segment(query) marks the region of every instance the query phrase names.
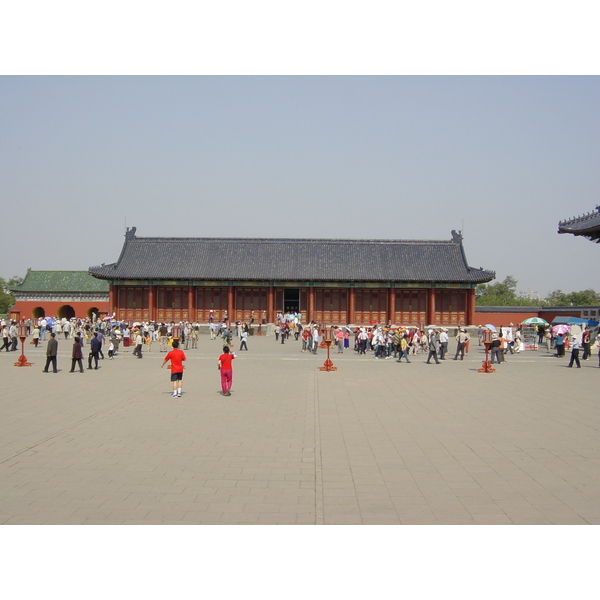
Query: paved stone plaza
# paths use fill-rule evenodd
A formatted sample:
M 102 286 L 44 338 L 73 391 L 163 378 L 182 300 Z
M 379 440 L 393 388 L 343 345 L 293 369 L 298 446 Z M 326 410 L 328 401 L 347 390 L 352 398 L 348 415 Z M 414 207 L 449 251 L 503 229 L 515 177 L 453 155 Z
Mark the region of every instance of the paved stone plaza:
M 173 400 L 168 370 L 159 368 L 164 356 L 156 343 L 141 361 L 122 351 L 114 360 L 102 360 L 98 371 L 69 374 L 72 341 L 59 341 L 59 374 L 42 374 L 45 350 L 27 344 L 26 354 L 33 367 L 13 367 L 20 353 L 0 353 L 0 371 L 2 379 L 0 447 L 0 524 L 600 524 L 600 411 L 598 407 L 600 371 L 596 354 L 579 369 L 566 369 L 567 359 L 555 359 L 544 350 L 512 356 L 492 374 L 477 373 L 484 356 L 475 344 L 466 360 L 427 365 L 423 354 L 412 358 L 411 364 L 331 352 L 337 372 L 319 372 L 326 354 L 301 354 L 299 342 L 276 343 L 273 337 L 249 337 L 249 352 L 237 353 L 231 398 L 221 396 L 216 360 L 222 344 L 202 335 L 198 350 L 189 350 L 182 397 Z

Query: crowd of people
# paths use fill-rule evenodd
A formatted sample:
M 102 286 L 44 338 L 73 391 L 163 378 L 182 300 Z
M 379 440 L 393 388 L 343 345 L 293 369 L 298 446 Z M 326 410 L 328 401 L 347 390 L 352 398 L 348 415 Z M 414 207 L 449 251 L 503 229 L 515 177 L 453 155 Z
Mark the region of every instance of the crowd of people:
M 106 350 L 108 359 L 112 360 L 120 352 L 129 352 L 138 359 L 158 345 L 158 352 L 167 354 L 163 364 L 171 362 L 174 395 L 181 395 L 181 383 L 185 350 L 198 348 L 201 324 L 183 321 L 178 323 L 138 322 L 130 323 L 112 318 L 99 319 L 76 319 L 42 318 L 24 321 L 35 347 L 46 341 L 46 362 L 43 372 L 57 372 L 58 340 L 73 340 L 70 372 L 84 372 L 85 349 L 87 345 L 87 368 L 97 370 Z M 416 355 L 424 355 L 426 364 L 439 363 L 448 358 L 449 332 L 446 327 L 397 327 L 375 324 L 368 326 L 336 326 L 325 329 L 314 321 L 303 326 L 300 312 L 278 313 L 273 329 L 275 343 L 284 344 L 291 339 L 300 343 L 300 352 L 317 354 L 325 337 L 339 355 L 351 349 L 360 357 L 369 355 L 378 360 L 394 359 L 398 362 L 410 363 Z M 219 321 L 211 315 L 208 324 L 210 340 L 221 340 L 223 347 L 218 363 L 221 374 L 223 395 L 230 395 L 231 381 L 231 362 L 236 354 L 230 350 L 235 339 L 239 340 L 239 351 L 248 351 L 248 337 L 252 330 L 253 319 L 231 323 L 225 312 Z M 566 356 L 566 350 L 571 349 L 570 366 L 581 367 L 579 352 L 583 349 L 581 360 L 589 360 L 592 350 L 591 331 L 587 326 L 580 335 L 570 335 L 565 331 L 553 331 L 553 328 L 540 326 L 532 343 L 535 350 L 545 342 L 547 350 L 559 358 Z M 490 363 L 505 364 L 507 354 L 518 354 L 524 350 L 523 327 L 511 324 L 507 327 L 502 326 L 491 332 Z M 2 320 L 0 324 L 2 332 L 2 345 L 0 351 L 13 352 L 18 350 L 18 328 L 15 322 Z M 468 355 L 471 338 L 465 327 L 457 327 L 454 335 L 455 353 L 452 359 L 458 361 Z M 487 327 L 477 326 L 478 346 L 483 344 Z M 600 362 L 600 335 L 595 342 Z
M 107 357 L 110 361 L 120 352 L 127 353 L 132 348 L 132 356 L 142 360 L 145 351 L 149 352 L 156 343 L 160 353 L 166 353 L 163 364 L 170 363 L 174 397 L 181 397 L 183 362 L 187 359 L 182 349 L 197 348 L 200 331 L 200 323 L 181 322 L 177 323 L 138 322 L 130 323 L 109 318 L 101 320 L 86 318 L 61 319 L 44 317 L 36 320 L 26 319 L 27 332 L 31 337 L 31 343 L 37 348 L 41 342 L 46 342 L 46 361 L 42 372 L 59 373 L 57 363 L 59 340 L 72 340 L 70 373 L 84 373 L 84 355 L 87 350 L 87 370 L 99 370 L 99 361 L 105 359 L 103 348 L 107 351 Z M 228 346 L 236 335 L 241 340 L 241 350 L 248 350 L 247 341 L 250 328 L 246 322 L 229 323 L 226 317 L 215 324 L 211 318 L 211 339 L 220 338 L 223 342 L 223 350 L 218 363 L 221 374 L 223 395 L 231 396 L 232 374 L 231 361 L 236 355 L 230 351 Z M 16 351 L 18 344 L 17 322 L 2 320 L 0 324 L 3 338 L 2 348 L 9 352 Z

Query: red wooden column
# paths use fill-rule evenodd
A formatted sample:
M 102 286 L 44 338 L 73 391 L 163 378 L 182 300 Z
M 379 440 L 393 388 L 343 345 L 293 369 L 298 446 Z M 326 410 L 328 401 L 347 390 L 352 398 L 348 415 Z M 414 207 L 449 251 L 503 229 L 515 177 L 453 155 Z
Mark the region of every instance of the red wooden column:
M 188 320 L 194 322 L 196 319 L 196 315 L 195 296 L 194 292 L 195 288 L 192 285 L 188 285 Z
M 426 324 L 429 325 L 434 324 L 435 314 L 435 288 L 431 288 L 427 290 L 428 296 L 426 316 Z
M 349 288 L 348 320 L 348 324 L 355 324 L 355 302 L 356 300 L 355 287 Z
M 387 314 L 387 321 L 393 324 L 395 320 L 395 289 L 390 287 L 388 290 Z
M 269 286 L 267 294 L 267 323 L 275 323 L 274 304 L 274 290 L 273 286 Z
M 475 325 L 475 288 L 466 291 L 467 295 L 467 302 L 466 307 L 467 305 L 466 325 Z
M 149 321 L 156 321 L 155 307 L 156 301 L 156 286 L 152 285 L 149 285 L 148 303 L 149 315 Z
M 227 310 L 230 323 L 235 322 L 236 318 L 234 314 L 234 286 L 228 286 L 228 291 Z
M 112 316 L 113 313 L 116 313 L 116 301 L 115 303 L 117 293 L 116 289 L 114 285 L 115 284 L 109 284 L 109 316 Z
M 315 289 L 311 286 L 308 290 L 308 314 L 306 318 L 307 323 L 314 320 L 315 310 Z

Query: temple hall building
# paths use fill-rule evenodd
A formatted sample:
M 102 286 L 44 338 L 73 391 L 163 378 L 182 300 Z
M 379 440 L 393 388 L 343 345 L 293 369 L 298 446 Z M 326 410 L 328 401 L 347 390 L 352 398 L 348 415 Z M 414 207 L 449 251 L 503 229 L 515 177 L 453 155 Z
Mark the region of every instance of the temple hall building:
M 127 230 L 123 247 L 117 262 L 91 267 L 88 273 L 109 283 L 109 314 L 115 313 L 118 319 L 166 322 L 183 320 L 206 322 L 212 309 L 215 320 L 221 319 L 226 312 L 230 321 L 274 322 L 278 312 L 301 312 L 304 323 L 311 321 L 328 325 L 386 323 L 401 325 L 472 325 L 475 321 L 475 285 L 495 279 L 495 272 L 469 266 L 464 252 L 462 234 L 453 231 L 449 241 L 393 240 L 209 238 L 185 238 L 137 237 L 134 227 Z
M 28 269 L 26 274 L 21 284 L 10 289 L 15 299 L 15 303 L 9 310 L 9 317 L 16 321 L 33 318 L 54 317 L 70 319 L 74 317 L 83 318 L 103 317 L 107 314 L 109 302 L 109 286 L 108 282 L 92 277 L 88 271 L 45 271 Z

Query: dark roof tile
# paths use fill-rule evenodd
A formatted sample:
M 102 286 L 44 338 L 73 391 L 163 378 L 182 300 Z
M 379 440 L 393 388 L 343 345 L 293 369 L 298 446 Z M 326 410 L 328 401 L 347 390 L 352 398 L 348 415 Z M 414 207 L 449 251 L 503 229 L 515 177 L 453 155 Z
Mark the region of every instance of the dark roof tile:
M 308 281 L 356 281 L 453 282 L 476 283 L 489 281 L 495 277 L 495 272 L 468 267 L 464 254 L 461 235 L 457 235 L 450 241 L 303 239 L 201 238 L 138 238 L 129 231 L 120 258 L 116 263 L 89 268 L 90 274 L 103 279 L 223 280 Z
M 558 234 L 570 233 L 577 236 L 581 235 L 593 240 L 600 242 L 600 206 L 597 206 L 595 212 L 593 211 L 585 215 L 566 220 L 559 222 Z

